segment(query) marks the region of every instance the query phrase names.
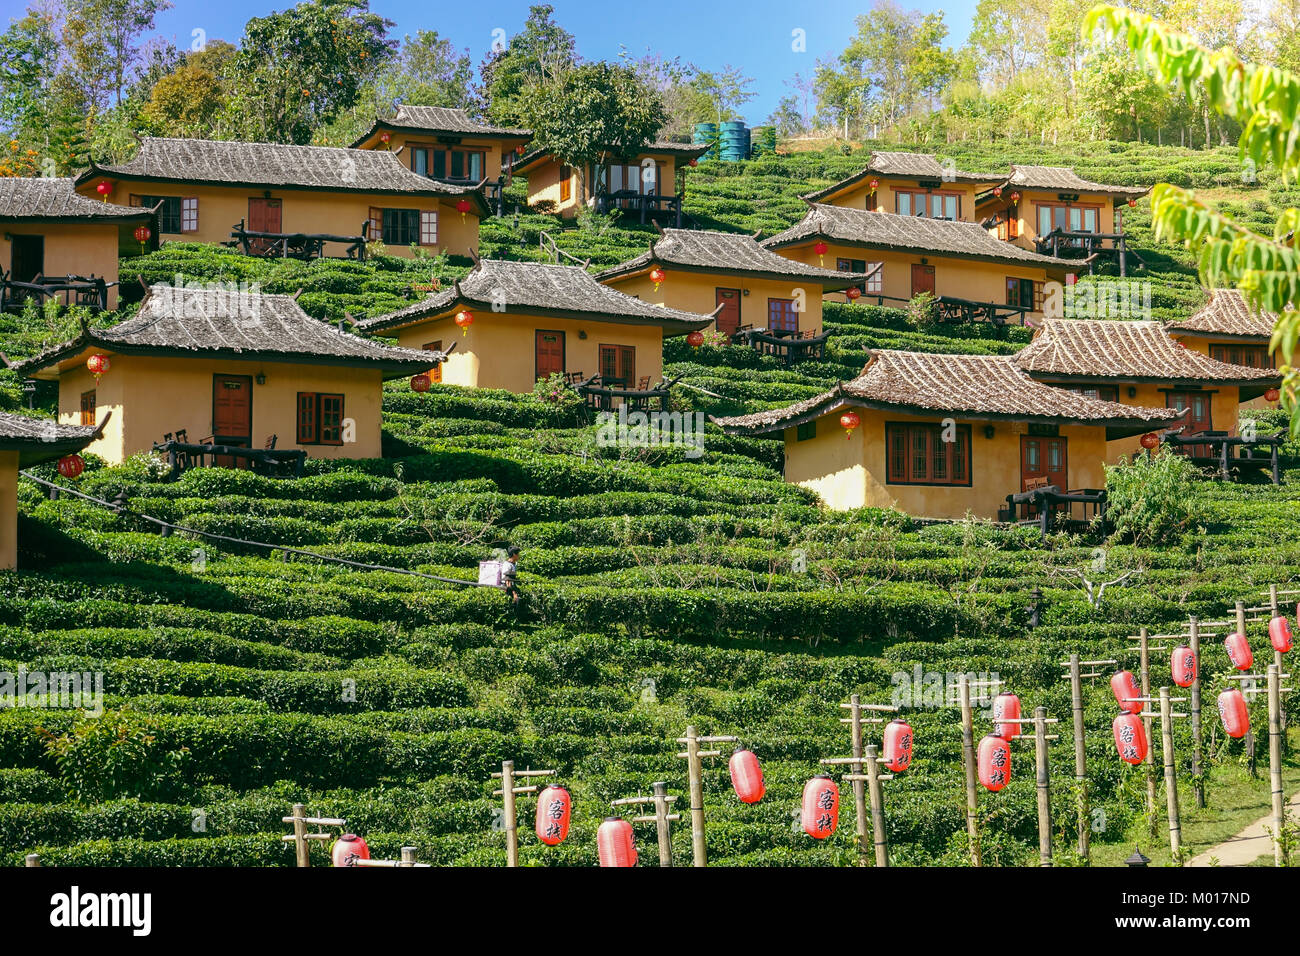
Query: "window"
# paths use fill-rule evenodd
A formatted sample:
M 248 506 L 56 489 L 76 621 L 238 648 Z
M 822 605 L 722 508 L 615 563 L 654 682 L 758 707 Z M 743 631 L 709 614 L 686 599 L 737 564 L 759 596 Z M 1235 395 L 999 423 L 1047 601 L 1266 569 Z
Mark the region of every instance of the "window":
M 187 197 L 181 199 L 181 232 L 198 232 L 198 199 L 193 197 Z
M 777 330 L 792 332 L 798 331 L 798 316 L 793 299 L 768 298 L 768 329 Z
M 869 262 L 864 260 L 844 258 L 837 258 L 836 271 L 866 273 L 867 280 L 858 287 L 864 293 L 879 294 L 883 292 L 883 262 Z
M 1113 402 L 1119 402 L 1119 392 L 1117 386 L 1095 385 L 1082 385 L 1069 388 L 1069 390 L 1089 398 Z
M 485 155 L 483 151 L 431 146 L 410 146 L 410 168 L 417 174 L 437 179 L 463 180 L 476 183 L 484 179 Z
M 1245 345 L 1232 345 L 1210 345 L 1210 356 L 1215 360 L 1246 367 L 1264 369 L 1273 368 L 1273 362 L 1267 346 Z
M 96 423 L 96 390 L 93 389 L 80 394 L 80 425 L 85 426 L 94 426 Z
M 562 203 L 570 201 L 571 197 L 572 168 L 567 165 L 561 165 L 559 171 L 559 186 L 560 202 Z
M 999 218 L 997 230 L 998 238 L 1002 240 L 1013 240 L 1019 237 L 1019 220 L 1018 215 L 1008 212 L 1004 216 Z
M 948 428 L 940 424 L 917 424 L 886 423 L 887 483 L 901 484 L 954 485 L 970 486 L 971 482 L 971 446 L 969 425 L 955 425 Z M 945 435 L 952 440 L 945 441 Z
M 159 232 L 167 234 L 176 234 L 184 232 L 195 232 L 198 228 L 198 198 L 192 198 L 137 195 L 131 194 L 130 205 L 152 208 L 161 202 L 162 206 L 159 210 Z
M 420 211 L 412 209 L 371 209 L 372 232 L 377 221 L 378 225 L 377 237 L 385 243 L 392 245 L 419 244 L 422 224 Z
M 430 370 L 428 374 L 432 383 L 442 383 L 442 363 L 440 363 Z M 435 341 L 426 343 L 422 346 L 422 350 L 435 351 L 442 351 L 442 340 Z
M 1099 206 L 1083 206 L 1066 203 L 1037 203 L 1038 236 L 1045 236 L 1056 228 L 1066 232 L 1099 232 Z
M 1042 312 L 1045 301 L 1045 283 L 1027 279 L 1007 277 L 1006 282 L 1006 304 L 1020 307 L 1035 312 Z
M 634 388 L 637 384 L 635 376 L 635 348 L 630 346 L 612 345 L 599 345 L 599 367 L 603 385 L 612 381 L 621 382 L 623 387 Z
M 959 220 L 961 216 L 961 197 L 960 193 L 938 192 L 927 190 L 895 190 L 896 212 L 901 215 L 950 220 Z
M 814 420 L 799 424 L 796 430 L 796 440 L 801 442 L 815 438 L 817 433 L 816 420 Z
M 297 393 L 297 440 L 299 444 L 343 444 L 342 432 L 344 396 L 340 394 L 312 393 Z
M 421 245 L 436 245 L 438 240 L 438 215 L 436 210 L 420 210 L 420 237 L 419 241 Z

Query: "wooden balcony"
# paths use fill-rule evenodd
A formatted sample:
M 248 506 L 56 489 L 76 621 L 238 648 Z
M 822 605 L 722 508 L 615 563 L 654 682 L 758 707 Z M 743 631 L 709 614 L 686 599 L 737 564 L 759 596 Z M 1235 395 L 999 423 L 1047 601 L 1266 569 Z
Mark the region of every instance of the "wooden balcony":
M 38 306 L 43 306 L 46 301 L 52 298 L 57 301 L 61 295 L 63 304 L 85 306 L 101 311 L 106 311 L 108 307 L 108 289 L 119 284 L 115 282 L 107 282 L 103 277 L 74 275 L 58 276 L 38 275 L 28 282 L 12 280 L 11 273 L 0 272 L 0 312 L 20 312 L 27 301 L 32 301 Z
M 682 227 L 682 197 L 678 195 L 645 194 L 632 190 L 621 190 L 610 193 L 598 193 L 596 197 L 596 211 L 602 213 L 608 213 L 617 209 L 632 212 L 638 215 L 642 225 L 652 221 L 657 222 L 672 221 L 675 228 Z
M 1035 239 L 1035 252 L 1060 258 L 1085 259 L 1090 275 L 1095 263 L 1103 260 L 1116 262 L 1121 276 L 1126 276 L 1130 259 L 1135 260 L 1139 268 L 1145 266 L 1140 257 L 1127 248 L 1127 239 L 1124 232 L 1105 233 L 1056 229 Z
M 817 330 L 797 331 L 766 329 L 757 329 L 747 325 L 739 328 L 732 336 L 732 342 L 753 348 L 763 354 L 772 355 L 784 361 L 785 365 L 794 365 L 804 361 L 824 359 L 825 345 L 831 334 Z

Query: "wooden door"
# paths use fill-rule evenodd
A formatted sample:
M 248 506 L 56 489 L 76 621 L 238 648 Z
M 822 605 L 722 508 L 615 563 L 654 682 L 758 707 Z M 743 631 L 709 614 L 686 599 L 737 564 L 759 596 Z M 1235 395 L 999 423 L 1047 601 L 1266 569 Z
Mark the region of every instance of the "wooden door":
M 252 377 L 248 376 L 218 374 L 213 377 L 212 433 L 216 444 L 223 444 L 239 447 L 251 447 L 252 435 Z M 247 467 L 248 459 L 236 459 L 231 456 L 214 456 L 213 465 L 229 467 Z
M 911 295 L 915 296 L 923 292 L 935 294 L 935 267 L 931 265 L 914 264 L 911 267 Z
M 431 383 L 442 383 L 442 363 L 439 364 L 430 369 L 428 373 Z M 432 351 L 442 351 L 442 340 L 425 343 L 422 347 L 423 350 Z
M 256 198 L 249 198 L 248 228 L 250 231 L 278 233 L 282 231 L 282 200 L 278 199 Z
M 11 279 L 20 282 L 30 282 L 38 276 L 44 274 L 44 237 L 40 235 L 27 235 L 15 234 L 12 240 Z
M 1171 391 L 1166 393 L 1166 407 L 1182 411 L 1190 408 L 1190 413 L 1182 421 L 1183 427 L 1182 436 L 1188 436 L 1213 430 L 1211 401 L 1212 395 L 1204 392 L 1190 391 Z M 1179 447 L 1183 453 L 1197 457 L 1212 455 L 1212 448 L 1208 445 L 1184 445 Z
M 554 373 L 563 373 L 565 369 L 565 335 L 564 331 L 536 330 L 535 349 L 535 377 L 540 380 Z
M 1021 491 L 1053 484 L 1063 492 L 1067 491 L 1069 486 L 1068 471 L 1067 439 L 1060 437 L 1021 436 Z
M 718 288 L 715 291 L 715 307 L 721 304 L 722 308 L 715 321 L 717 331 L 729 337 L 737 331 L 741 322 L 741 293 L 740 289 Z

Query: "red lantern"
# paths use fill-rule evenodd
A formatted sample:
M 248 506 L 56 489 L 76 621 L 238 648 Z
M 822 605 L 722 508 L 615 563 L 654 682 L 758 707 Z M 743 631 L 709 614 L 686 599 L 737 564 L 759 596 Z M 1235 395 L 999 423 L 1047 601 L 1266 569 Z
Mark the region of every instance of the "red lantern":
M 996 697 L 993 704 L 993 718 L 995 722 L 993 735 L 1008 740 L 1020 733 L 1020 724 L 1016 722 L 1021 718 L 1021 702 L 1016 694 L 1009 692 L 1003 692 Z
M 140 225 L 134 231 L 134 237 L 140 243 L 142 254 L 145 250 L 145 246 L 153 234 L 147 225 Z
M 888 769 L 894 772 L 902 772 L 909 768 L 912 759 L 913 741 L 913 728 L 903 719 L 895 719 L 886 726 L 883 735 L 883 762 Z
M 1174 683 L 1183 688 L 1190 687 L 1197 679 L 1197 662 L 1195 654 L 1189 646 L 1184 645 L 1177 648 L 1173 651 L 1171 662 L 1171 675 Z
M 860 288 L 853 286 L 846 289 L 846 297 L 851 301 L 857 300 L 862 294 Z
M 690 167 L 694 168 L 698 166 L 698 159 L 694 158 L 691 158 L 688 163 Z
M 1238 739 L 1245 736 L 1249 732 L 1250 726 L 1249 712 L 1243 696 L 1240 690 L 1235 687 L 1220 693 L 1217 699 L 1217 708 L 1225 731 L 1229 737 Z
M 839 795 L 838 786 L 830 776 L 818 775 L 808 781 L 803 791 L 801 815 L 803 830 L 815 839 L 825 839 L 834 833 L 838 819 Z
M 997 792 L 1004 788 L 1011 778 L 1011 750 L 1009 742 L 1001 737 L 991 734 L 981 739 L 978 749 L 978 774 L 980 783 L 991 792 Z
M 649 271 L 649 277 L 654 284 L 654 291 L 658 291 L 660 284 L 665 281 L 666 274 L 662 267 L 656 266 Z
M 818 257 L 820 262 L 824 265 L 824 257 L 829 248 L 827 243 L 819 240 L 813 245 L 813 250 Z
M 1271 618 L 1269 625 L 1269 633 L 1270 641 L 1275 650 L 1281 653 L 1287 653 L 1292 647 L 1292 632 L 1288 619 L 1281 615 Z
M 703 332 L 697 330 L 689 333 L 686 338 L 688 345 L 693 348 L 698 348 L 704 343 L 705 339 Z
M 431 386 L 431 377 L 426 373 L 419 373 L 411 378 L 410 383 L 410 388 L 417 393 L 423 393 L 428 391 Z
M 95 187 L 96 191 L 106 203 L 108 195 L 112 192 L 113 187 L 112 184 L 105 180 L 101 180 Z
M 869 188 L 872 193 L 874 193 L 878 190 L 879 183 L 878 179 L 872 178 L 869 183 Z
M 1143 709 L 1143 702 L 1135 698 L 1142 697 L 1137 679 L 1131 671 L 1123 670 L 1113 674 L 1110 683 L 1111 689 L 1120 708 L 1128 713 L 1137 714 Z
M 1131 209 L 1136 206 L 1136 199 L 1131 197 L 1128 201 L 1128 205 Z
M 637 864 L 638 856 L 635 846 L 632 826 L 628 821 L 615 817 L 605 819 L 598 829 L 597 842 L 599 867 L 632 867 Z
M 351 867 L 356 865 L 355 861 L 359 859 L 370 859 L 369 849 L 364 839 L 354 834 L 343 834 L 333 845 L 331 852 L 332 866 L 337 867 Z
M 520 144 L 515 147 L 515 151 L 516 155 L 522 156 L 524 152 L 525 148 L 524 144 Z
M 107 373 L 111 367 L 110 361 L 107 355 L 101 354 L 93 354 L 87 358 L 86 364 L 87 368 L 94 376 L 97 383 L 103 374 Z
M 1013 191 L 1010 195 L 1010 199 L 1013 204 L 1017 203 L 1020 199 L 1020 193 L 1017 191 Z
M 1149 432 L 1142 435 L 1140 439 L 1140 443 L 1143 448 L 1150 450 L 1155 449 L 1160 443 L 1159 437 L 1154 433 Z
M 732 785 L 739 799 L 746 804 L 752 804 L 761 800 L 765 793 L 765 784 L 761 766 L 755 754 L 747 749 L 737 749 L 729 760 L 729 768 Z
M 1004 188 L 1000 185 L 996 185 L 993 190 L 995 197 L 1000 198 Z
M 463 335 L 467 335 L 469 326 L 473 323 L 474 319 L 473 313 L 467 310 L 461 310 L 455 315 L 454 320 L 455 324 L 462 329 Z
M 391 139 L 391 135 L 388 131 L 384 131 L 379 134 L 379 139 L 383 144 L 388 145 Z
M 463 197 L 462 199 L 458 200 L 455 208 L 461 215 L 463 223 L 465 220 L 465 215 L 471 210 L 471 204 L 469 200 Z
M 1226 638 L 1224 643 L 1227 654 L 1234 668 L 1240 671 L 1249 671 L 1253 665 L 1253 651 L 1246 636 L 1241 633 L 1233 633 Z
M 78 454 L 72 454 L 59 459 L 57 463 L 57 469 L 60 475 L 66 478 L 74 479 L 80 476 L 84 470 L 84 461 Z
M 860 424 L 860 416 L 854 412 L 850 411 L 841 415 L 839 422 L 841 427 L 845 429 L 847 439 L 851 439 L 852 433 Z
M 1269 402 L 1276 402 L 1280 397 L 1280 392 L 1276 387 L 1271 387 L 1265 391 L 1264 396 L 1265 400 Z
M 535 822 L 535 831 L 538 838 L 544 845 L 555 846 L 566 839 L 569 828 L 571 809 L 571 797 L 565 788 L 555 785 L 549 785 L 539 794 Z
M 1137 765 L 1145 760 L 1148 752 L 1148 743 L 1144 724 L 1141 718 L 1133 713 L 1122 713 L 1115 718 L 1112 725 L 1114 739 L 1120 759 L 1132 765 Z

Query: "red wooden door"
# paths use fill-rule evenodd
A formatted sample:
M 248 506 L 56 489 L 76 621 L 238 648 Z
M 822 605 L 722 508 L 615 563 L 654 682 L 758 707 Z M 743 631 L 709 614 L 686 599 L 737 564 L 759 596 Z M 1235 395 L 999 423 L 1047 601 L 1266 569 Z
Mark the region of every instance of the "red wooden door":
M 239 447 L 251 447 L 252 431 L 252 378 L 248 376 L 226 375 L 213 375 L 213 388 L 212 433 L 216 444 L 224 444 Z M 231 456 L 215 456 L 213 464 L 228 467 L 247 467 L 247 459 L 235 459 Z
M 565 333 L 561 331 L 537 330 L 535 342 L 535 375 L 537 379 L 543 379 L 554 373 L 563 373 L 565 369 Z
M 1193 391 L 1171 391 L 1166 393 L 1166 407 L 1181 410 L 1190 409 L 1190 413 L 1180 422 L 1185 425 L 1181 434 L 1187 436 L 1213 430 L 1211 402 L 1212 394 Z M 1213 451 L 1209 445 L 1184 445 L 1179 448 L 1185 454 L 1200 457 L 1211 455 Z
M 278 199 L 256 198 L 249 198 L 248 228 L 250 231 L 269 232 L 282 232 L 282 200 Z
M 923 292 L 927 292 L 933 295 L 935 291 L 935 267 L 931 265 L 914 264 L 911 267 L 911 295 L 915 296 Z
M 739 289 L 717 288 L 715 292 L 715 307 L 721 304 L 722 308 L 715 321 L 716 328 L 719 333 L 729 336 L 733 335 L 738 329 L 741 321 L 741 293 Z
M 1035 487 L 1043 487 L 1044 478 L 1046 484 L 1055 485 L 1063 492 L 1068 490 L 1068 476 L 1067 439 L 1058 437 L 1021 436 L 1022 465 L 1022 491 Z

